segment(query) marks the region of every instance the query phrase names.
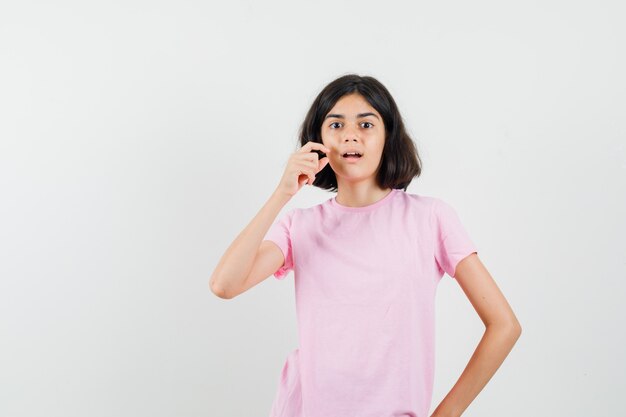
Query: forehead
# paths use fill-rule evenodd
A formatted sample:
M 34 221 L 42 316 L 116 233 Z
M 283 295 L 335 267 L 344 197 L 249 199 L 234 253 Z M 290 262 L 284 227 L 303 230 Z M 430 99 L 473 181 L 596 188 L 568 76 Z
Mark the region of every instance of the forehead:
M 328 113 L 339 113 L 345 115 L 351 116 L 355 115 L 359 113 L 371 112 L 376 114 L 380 116 L 376 109 L 370 105 L 368 101 L 361 95 L 357 93 L 352 93 L 344 96 L 339 99 Z

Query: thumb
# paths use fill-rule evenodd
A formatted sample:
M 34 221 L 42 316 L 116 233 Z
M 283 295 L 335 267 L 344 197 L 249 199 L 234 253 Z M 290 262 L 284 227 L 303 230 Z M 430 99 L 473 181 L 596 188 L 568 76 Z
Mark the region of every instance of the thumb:
M 322 170 L 328 163 L 329 162 L 329 158 L 327 157 L 325 157 L 320 160 L 319 161 L 318 168 L 318 172 Z

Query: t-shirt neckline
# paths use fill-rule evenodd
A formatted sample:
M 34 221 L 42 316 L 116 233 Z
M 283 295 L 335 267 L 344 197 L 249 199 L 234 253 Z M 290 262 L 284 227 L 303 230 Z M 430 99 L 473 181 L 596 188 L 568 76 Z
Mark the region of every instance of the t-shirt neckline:
M 336 201 L 336 196 L 330 199 L 331 206 L 337 209 L 354 212 L 360 212 L 369 211 L 374 209 L 384 204 L 391 199 L 392 196 L 398 192 L 398 189 L 391 188 L 393 189 L 385 196 L 379 200 L 375 202 L 365 206 L 356 207 L 346 206 L 341 204 Z

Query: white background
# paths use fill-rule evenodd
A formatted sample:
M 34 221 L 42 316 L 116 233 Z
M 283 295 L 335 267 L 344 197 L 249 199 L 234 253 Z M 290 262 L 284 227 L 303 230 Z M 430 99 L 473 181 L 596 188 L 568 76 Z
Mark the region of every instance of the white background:
M 1 2 L 0 16 L 0 416 L 16 416 L 268 416 L 283 362 L 297 342 L 292 272 L 283 282 L 270 278 L 233 300 L 220 300 L 207 289 L 210 275 L 228 245 L 257 212 L 277 185 L 289 154 L 295 150 L 299 125 L 316 94 L 329 82 L 347 72 L 376 76 L 392 93 L 423 158 L 424 174 L 412 182 L 407 192 L 441 197 L 454 206 L 479 249 L 479 255 L 516 312 L 524 331 L 508 358 L 463 416 L 614 416 L 622 411 L 626 259 L 626 109 L 625 6 L 620 1 L 455 1 L 398 3 L 363 1 L 210 2 L 206 1 Z M 485 328 L 457 283 L 446 275 L 437 294 L 437 359 L 432 411 L 458 378 Z M 335 195 L 306 185 L 284 208 L 309 207 Z

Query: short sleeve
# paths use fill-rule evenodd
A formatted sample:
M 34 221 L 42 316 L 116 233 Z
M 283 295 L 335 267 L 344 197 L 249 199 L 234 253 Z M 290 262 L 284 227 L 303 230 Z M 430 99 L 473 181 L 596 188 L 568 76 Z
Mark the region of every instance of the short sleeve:
M 457 264 L 463 259 L 469 255 L 478 251 L 476 246 L 470 237 L 462 223 L 455 209 L 450 205 L 444 201 L 438 198 L 434 198 L 431 215 L 431 220 L 435 236 L 435 243 L 434 254 L 441 276 L 445 271 L 450 277 L 455 278 Z
M 275 278 L 282 279 L 286 276 L 289 271 L 293 269 L 293 255 L 291 233 L 292 222 L 294 213 L 296 209 L 293 209 L 279 217 L 270 227 L 263 240 L 268 240 L 274 242 L 282 251 L 284 258 L 284 263 L 274 274 Z

